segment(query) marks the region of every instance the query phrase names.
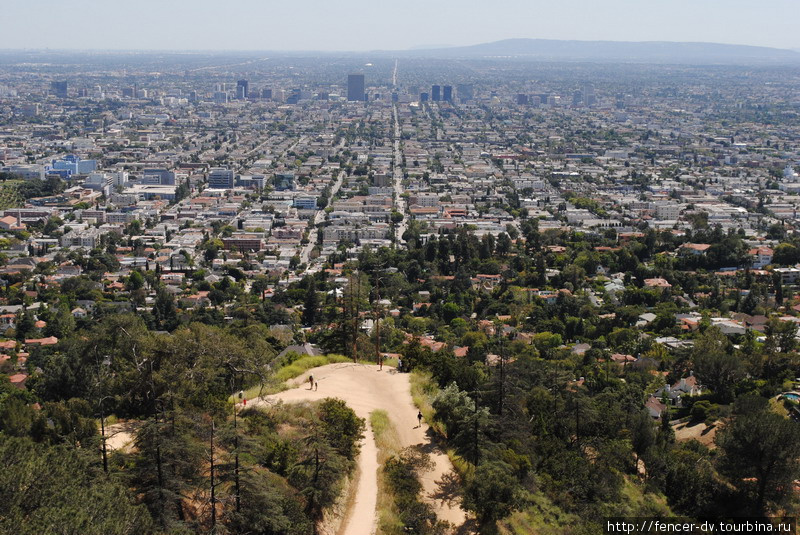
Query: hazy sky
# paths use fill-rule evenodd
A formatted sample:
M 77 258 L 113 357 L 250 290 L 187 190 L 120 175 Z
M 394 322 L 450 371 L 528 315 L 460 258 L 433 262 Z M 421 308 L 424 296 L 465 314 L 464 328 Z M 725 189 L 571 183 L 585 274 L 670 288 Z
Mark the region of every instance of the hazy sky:
M 1 0 L 0 48 L 141 49 L 206 50 L 345 50 L 405 49 L 425 45 L 467 45 L 509 38 L 527 38 L 646 41 L 698 41 L 794 48 L 800 48 L 800 33 L 797 29 L 800 2 L 795 0 L 368 0 Z

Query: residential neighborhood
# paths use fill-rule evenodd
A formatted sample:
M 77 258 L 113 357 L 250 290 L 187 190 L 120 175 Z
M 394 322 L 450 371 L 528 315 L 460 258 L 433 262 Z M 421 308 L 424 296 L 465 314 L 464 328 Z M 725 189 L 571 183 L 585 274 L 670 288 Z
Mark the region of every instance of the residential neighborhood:
M 796 67 L 701 66 L 690 64 L 574 64 L 509 58 L 446 60 L 376 53 L 366 57 L 215 55 L 70 56 L 81 70 L 0 55 L 0 459 L 31 451 L 31 467 L 60 444 L 71 448 L 59 465 L 83 467 L 140 527 L 107 533 L 600 533 L 599 517 L 791 517 L 800 502 L 800 216 L 800 108 Z M 379 492 L 390 497 L 383 512 L 372 496 Z M 277 519 L 266 528 L 265 510 Z

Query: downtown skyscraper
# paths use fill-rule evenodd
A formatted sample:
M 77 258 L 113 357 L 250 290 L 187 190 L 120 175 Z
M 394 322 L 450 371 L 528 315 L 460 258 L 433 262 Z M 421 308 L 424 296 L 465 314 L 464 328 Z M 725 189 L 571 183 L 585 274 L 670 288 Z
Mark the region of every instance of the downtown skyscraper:
M 347 101 L 362 101 L 366 100 L 365 95 L 365 76 L 362 74 L 349 74 L 348 78 Z

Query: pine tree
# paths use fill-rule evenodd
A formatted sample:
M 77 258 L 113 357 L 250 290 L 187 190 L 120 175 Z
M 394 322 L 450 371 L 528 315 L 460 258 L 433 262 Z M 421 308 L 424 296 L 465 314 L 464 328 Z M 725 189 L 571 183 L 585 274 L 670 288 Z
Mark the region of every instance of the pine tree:
M 308 284 L 305 297 L 302 318 L 304 325 L 308 326 L 312 326 L 315 324 L 319 307 L 319 300 L 316 288 L 316 283 L 315 278 L 311 277 Z

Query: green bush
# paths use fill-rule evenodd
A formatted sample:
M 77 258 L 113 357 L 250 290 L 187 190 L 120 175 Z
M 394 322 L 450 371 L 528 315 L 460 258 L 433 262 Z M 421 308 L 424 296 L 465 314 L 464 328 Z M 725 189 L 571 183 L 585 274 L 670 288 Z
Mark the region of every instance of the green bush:
M 702 400 L 694 403 L 690 410 L 690 417 L 693 422 L 699 422 L 703 421 L 710 425 L 716 419 L 719 414 L 719 405 L 714 404 L 707 400 Z
M 397 455 L 393 456 L 386 461 L 383 468 L 383 476 L 393 495 L 399 515 L 399 525 L 395 525 L 398 535 L 409 532 L 424 535 L 441 535 L 447 532 L 448 526 L 446 522 L 437 520 L 436 513 L 431 505 L 422 501 L 419 497 L 423 487 L 419 479 L 422 472 L 430 471 L 433 467 L 432 462 L 427 454 L 414 448 L 406 448 Z M 383 526 L 386 533 L 392 533 L 389 526 Z

